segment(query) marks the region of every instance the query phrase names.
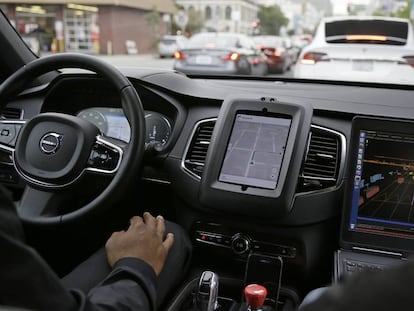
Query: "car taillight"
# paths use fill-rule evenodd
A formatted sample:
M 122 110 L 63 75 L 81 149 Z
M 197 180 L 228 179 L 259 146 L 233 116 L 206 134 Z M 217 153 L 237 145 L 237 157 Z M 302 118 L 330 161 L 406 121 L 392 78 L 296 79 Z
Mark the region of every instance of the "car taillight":
M 347 35 L 346 38 L 347 41 L 380 41 L 384 42 L 388 40 L 389 39 L 385 36 L 377 35 Z
M 306 52 L 300 61 L 301 62 L 299 63 L 312 65 L 318 63 L 316 62 L 325 61 L 329 61 L 328 55 L 326 53 L 314 52 L 308 52 L 307 54 Z
M 221 57 L 222 60 L 231 61 L 237 61 L 239 58 L 239 54 L 235 52 L 233 52 Z
M 185 54 L 179 51 L 176 51 L 174 54 L 175 59 L 179 60 L 184 59 L 188 58 L 187 57 Z
M 404 61 L 400 61 L 399 64 L 408 65 L 409 65 L 414 68 L 414 55 L 409 55 L 411 56 L 403 56 Z

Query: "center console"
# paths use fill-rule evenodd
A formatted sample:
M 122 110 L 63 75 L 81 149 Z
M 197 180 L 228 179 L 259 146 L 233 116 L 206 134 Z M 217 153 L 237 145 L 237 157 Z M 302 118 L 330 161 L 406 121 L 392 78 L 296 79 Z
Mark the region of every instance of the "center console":
M 199 221 L 195 223 L 193 233 L 194 234 L 193 239 L 196 243 L 216 248 L 221 248 L 226 249 L 241 257 L 245 257 L 252 252 L 270 254 L 274 256 L 279 256 L 283 258 L 296 259 L 298 248 L 295 242 L 283 240 L 279 242 L 272 237 L 265 235 L 244 232 L 231 227 L 215 223 Z
M 244 279 L 222 277 L 218 274 L 212 271 L 204 271 L 197 277 L 189 281 L 172 301 L 167 310 L 172 311 L 272 311 L 282 310 L 285 311 L 296 310 L 299 304 L 299 298 L 297 294 L 294 290 L 281 286 L 281 277 L 283 269 L 283 260 L 279 257 L 268 256 L 252 253 L 249 257 Z
M 282 276 L 284 272 L 292 278 L 306 268 L 303 243 L 294 233 L 292 238 L 285 234 L 284 228 L 275 228 L 273 224 L 281 222 L 292 210 L 299 175 L 303 158 L 307 147 L 313 108 L 309 105 L 300 105 L 282 102 L 273 97 L 258 97 L 244 94 L 225 98 L 214 127 L 207 153 L 202 177 L 199 185 L 198 200 L 202 209 L 218 215 L 230 215 L 229 219 L 221 219 L 198 221 L 192 224 L 193 243 L 197 249 L 194 256 L 199 256 L 196 261 L 203 270 L 180 291 L 170 306 L 169 311 L 234 311 L 257 310 L 271 311 L 282 310 L 295 310 L 300 302 L 296 291 L 282 285 Z M 238 217 L 244 219 L 243 223 L 233 221 Z M 264 222 L 268 227 L 260 226 Z

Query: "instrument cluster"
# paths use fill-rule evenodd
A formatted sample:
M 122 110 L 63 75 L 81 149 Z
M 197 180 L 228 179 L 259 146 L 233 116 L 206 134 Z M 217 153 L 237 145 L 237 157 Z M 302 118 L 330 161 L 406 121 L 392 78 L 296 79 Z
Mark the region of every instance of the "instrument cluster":
M 103 135 L 109 137 L 124 141 L 128 143 L 130 139 L 131 133 L 130 127 L 127 119 L 121 108 L 94 107 L 79 111 L 76 116 L 86 120 L 96 125 Z M 165 146 L 168 142 L 171 135 L 172 128 L 171 121 L 164 115 L 158 112 L 152 111 L 145 111 L 146 132 L 146 136 L 145 142 L 147 146 L 152 145 L 156 145 L 159 147 Z

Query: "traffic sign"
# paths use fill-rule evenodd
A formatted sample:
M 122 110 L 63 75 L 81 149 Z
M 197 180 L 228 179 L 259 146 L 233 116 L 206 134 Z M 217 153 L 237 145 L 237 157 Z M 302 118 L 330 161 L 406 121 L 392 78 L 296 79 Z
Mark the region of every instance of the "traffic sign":
M 188 15 L 182 10 L 178 12 L 178 13 L 174 15 L 174 20 L 178 26 L 184 29 L 188 22 Z

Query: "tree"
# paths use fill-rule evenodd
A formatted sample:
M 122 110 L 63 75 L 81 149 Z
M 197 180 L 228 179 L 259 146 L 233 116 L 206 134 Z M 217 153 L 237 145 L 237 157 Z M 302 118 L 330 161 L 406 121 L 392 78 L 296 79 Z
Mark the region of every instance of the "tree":
M 186 26 L 186 31 L 191 34 L 191 33 L 195 33 L 200 31 L 204 26 L 204 21 L 203 14 L 201 11 L 195 10 L 188 10 L 188 16 L 189 16 L 187 25 Z
M 154 48 L 158 42 L 161 36 L 161 30 L 162 18 L 156 7 L 154 6 L 151 12 L 147 13 L 145 17 L 145 19 L 151 30 L 151 34 L 153 39 L 151 44 L 151 48 Z
M 156 7 L 154 6 L 151 12 L 147 14 L 146 13 L 145 19 L 148 24 L 155 27 L 159 27 L 159 26 L 162 22 L 162 18 Z
M 258 18 L 260 22 L 260 33 L 263 35 L 279 35 L 280 28 L 287 25 L 289 21 L 280 9 L 278 5 L 267 7 L 261 6 L 258 14 Z
M 384 7 L 379 8 L 375 11 L 373 15 L 378 16 L 388 16 L 405 18 L 410 19 L 411 9 L 413 0 L 407 0 L 407 4 L 405 7 L 401 8 L 395 12 L 387 12 Z
M 182 35 L 190 36 L 194 33 L 200 32 L 200 31 L 204 26 L 204 22 L 203 13 L 200 11 L 192 9 L 184 10 L 186 9 L 182 6 L 176 5 L 177 9 L 177 10 L 181 10 L 185 11 L 188 16 L 188 21 L 186 26 L 185 27 L 185 34 Z M 181 27 L 177 25 L 173 18 L 172 25 L 172 27 L 173 33 L 177 33 L 181 31 Z
M 399 17 L 406 18 L 410 18 L 411 9 L 412 5 L 412 0 L 408 0 L 407 2 L 407 6 L 403 8 L 398 10 L 394 15 L 394 16 Z

